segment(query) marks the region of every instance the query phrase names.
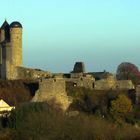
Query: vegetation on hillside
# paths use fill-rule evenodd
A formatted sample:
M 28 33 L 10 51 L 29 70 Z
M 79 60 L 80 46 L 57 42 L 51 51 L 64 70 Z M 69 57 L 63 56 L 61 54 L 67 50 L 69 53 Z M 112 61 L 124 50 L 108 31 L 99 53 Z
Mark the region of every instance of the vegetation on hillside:
M 77 116 L 71 117 L 68 115 L 59 111 L 59 112 L 54 109 L 47 104 L 45 103 L 29 103 L 31 104 L 26 104 L 21 106 L 14 111 L 12 112 L 11 116 L 8 120 L 7 122 L 8 128 L 0 130 L 0 139 L 3 140 L 79 140 L 77 139 L 84 140 L 122 140 L 126 139 L 133 140 L 139 140 L 140 138 L 140 129 L 135 128 L 130 125 L 126 124 L 124 126 L 120 127 L 119 127 L 115 124 L 105 119 L 97 117 L 93 115 L 88 115 L 81 113 Z
M 8 103 L 8 104 L 13 106 L 17 106 L 22 103 L 27 102 L 29 102 L 37 89 L 38 89 L 37 83 L 34 81 L 24 81 L 20 80 L 14 81 L 7 81 L 1 80 L 0 83 L 0 99 L 2 99 Z
M 79 139 L 84 140 L 122 140 L 126 139 L 133 140 L 140 140 L 140 128 L 135 126 L 135 125 L 139 126 L 140 122 L 140 107 L 133 104 L 128 96 L 126 91 L 111 91 L 113 90 L 105 91 L 99 91 L 91 90 L 83 88 L 73 88 L 68 91 L 68 94 L 74 98 L 74 102 L 71 105 L 68 111 L 65 113 L 55 107 L 51 106 L 46 103 L 26 103 L 18 105 L 16 109 L 11 112 L 11 116 L 6 119 L 5 118 L 1 118 L 0 136 L 0 140 L 75 140 Z M 74 111 L 79 111 L 79 113 L 71 116 L 70 113 Z
M 67 112 L 64 113 L 59 107 L 55 105 L 53 107 L 53 101 L 51 106 L 46 103 L 33 103 L 29 102 L 37 89 L 39 84 L 34 81 L 22 81 L 0 81 L 0 98 L 4 99 L 8 103 L 11 105 L 15 105 L 16 109 L 12 111 L 10 116 L 6 118 L 1 116 L 0 123 L 0 140 L 80 140 L 140 140 L 140 104 L 135 104 L 134 100 L 136 98 L 133 89 L 132 91 L 120 90 L 92 90 L 84 88 L 76 87 L 71 88 L 67 88 L 68 95 L 73 97 L 73 102 L 70 106 Z M 117 74 L 117 78 L 120 80 L 125 80 L 129 79 L 133 81 L 133 83 L 137 85 L 140 81 L 139 72 L 138 68 L 134 65 L 130 63 L 124 63 L 118 67 Z

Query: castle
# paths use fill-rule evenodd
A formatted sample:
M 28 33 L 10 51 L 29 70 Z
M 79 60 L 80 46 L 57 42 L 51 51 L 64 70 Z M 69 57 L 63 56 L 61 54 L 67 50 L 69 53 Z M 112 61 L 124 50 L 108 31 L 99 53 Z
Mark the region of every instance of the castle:
M 22 31 L 23 29 L 22 24 L 16 21 L 9 24 L 6 20 L 1 27 L 0 30 L 0 79 L 7 80 L 16 80 L 20 79 L 25 80 L 37 80 L 39 84 L 39 88 L 35 95 L 35 96 L 32 101 L 43 101 L 55 97 L 62 103 L 64 103 L 64 108 L 69 105 L 70 102 L 71 104 L 71 99 L 67 98 L 66 89 L 68 87 L 81 87 L 88 88 L 94 90 L 131 90 L 135 88 L 131 80 L 116 80 L 116 78 L 110 73 L 105 71 L 103 72 L 94 72 L 86 73 L 84 63 L 80 62 L 75 63 L 75 65 L 72 72 L 69 73 L 53 74 L 47 71 L 44 71 L 37 69 L 26 68 L 22 66 Z M 140 88 L 137 89 L 138 93 Z

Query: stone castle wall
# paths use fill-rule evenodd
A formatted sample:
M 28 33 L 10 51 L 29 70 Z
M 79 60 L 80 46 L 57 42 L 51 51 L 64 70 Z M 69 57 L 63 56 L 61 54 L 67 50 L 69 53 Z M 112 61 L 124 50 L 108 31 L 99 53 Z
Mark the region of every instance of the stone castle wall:
M 39 79 L 52 77 L 52 74 L 50 72 L 34 69 L 22 67 L 15 67 L 14 78 L 17 79 L 33 80 Z
M 39 83 L 39 89 L 36 93 L 32 100 L 34 102 L 46 102 L 51 105 L 53 106 L 57 106 L 57 108 L 60 108 L 65 111 L 69 106 L 71 104 L 72 100 L 71 98 L 67 96 L 66 89 L 66 87 L 65 80 L 60 78 L 52 78 L 50 79 L 42 79 Z
M 106 90 L 113 89 L 126 90 L 130 90 L 135 88 L 134 85 L 131 80 L 121 80 L 119 81 L 115 79 L 103 79 L 101 80 L 95 81 L 95 83 L 94 87 L 95 85 L 94 89 L 99 90 Z
M 67 86 L 74 87 L 83 87 L 91 89 L 93 89 L 94 85 L 93 87 L 93 83 L 95 82 L 95 79 L 91 76 L 90 75 L 82 76 L 80 75 L 79 79 L 78 76 L 79 75 L 73 74 L 75 75 L 72 74 L 71 78 L 65 78 L 66 84 Z

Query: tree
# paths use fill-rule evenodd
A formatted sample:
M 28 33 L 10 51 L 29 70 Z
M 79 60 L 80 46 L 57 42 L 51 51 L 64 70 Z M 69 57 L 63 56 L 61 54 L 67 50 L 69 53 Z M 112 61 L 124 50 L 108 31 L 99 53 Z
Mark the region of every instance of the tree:
M 126 120 L 127 115 L 129 115 L 132 111 L 133 106 L 132 108 L 132 103 L 131 101 L 127 96 L 120 94 L 117 99 L 112 101 L 111 104 L 110 112 L 115 121 L 119 122 L 124 120 L 125 118 Z
M 131 63 L 127 62 L 124 62 L 122 63 L 118 66 L 116 76 L 118 80 L 132 80 L 133 83 L 137 85 L 138 84 L 140 84 L 140 73 L 137 66 Z

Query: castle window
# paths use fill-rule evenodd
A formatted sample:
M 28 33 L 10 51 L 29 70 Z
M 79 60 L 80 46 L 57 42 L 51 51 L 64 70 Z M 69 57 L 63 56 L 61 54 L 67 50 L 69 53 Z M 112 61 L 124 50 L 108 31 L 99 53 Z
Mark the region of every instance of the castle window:
M 76 87 L 77 87 L 77 83 L 73 83 L 73 86 Z
M 93 83 L 93 88 L 95 88 L 95 83 Z

